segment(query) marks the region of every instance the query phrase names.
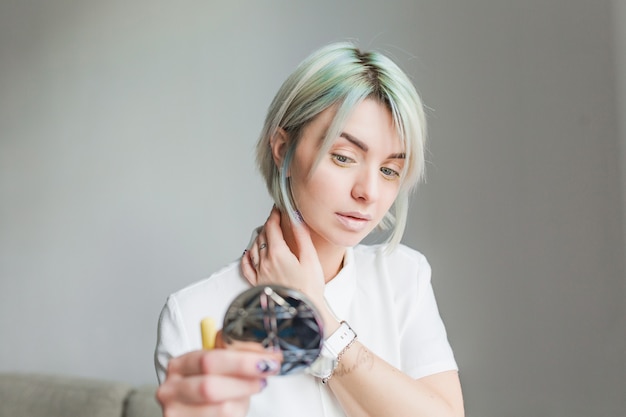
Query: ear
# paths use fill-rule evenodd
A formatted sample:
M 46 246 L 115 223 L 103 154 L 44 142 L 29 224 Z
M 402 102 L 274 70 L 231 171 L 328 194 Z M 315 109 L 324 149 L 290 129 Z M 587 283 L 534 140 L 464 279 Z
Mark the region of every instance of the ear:
M 281 168 L 283 161 L 289 145 L 289 136 L 283 128 L 279 127 L 270 139 L 270 146 L 274 162 L 279 169 Z

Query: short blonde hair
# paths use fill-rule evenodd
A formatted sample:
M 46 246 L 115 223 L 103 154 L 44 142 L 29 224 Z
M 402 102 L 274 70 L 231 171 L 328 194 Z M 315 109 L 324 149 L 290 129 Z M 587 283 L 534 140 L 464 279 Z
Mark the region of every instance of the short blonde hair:
M 274 202 L 281 211 L 288 213 L 293 220 L 298 218 L 286 175 L 303 128 L 323 111 L 334 105 L 337 111 L 321 144 L 318 159 L 325 154 L 342 130 L 352 110 L 365 99 L 374 99 L 386 106 L 391 113 L 398 135 L 404 146 L 405 164 L 401 177 L 400 191 L 392 207 L 379 226 L 382 230 L 393 229 L 387 241 L 392 249 L 400 242 L 406 224 L 410 191 L 424 176 L 424 151 L 426 135 L 426 120 L 421 100 L 408 76 L 390 59 L 378 52 L 362 52 L 354 44 L 341 42 L 328 45 L 316 51 L 303 61 L 282 85 L 270 105 L 256 149 L 256 157 L 259 168 Z M 283 129 L 289 136 L 289 143 L 282 167 L 276 167 L 269 142 L 278 129 Z

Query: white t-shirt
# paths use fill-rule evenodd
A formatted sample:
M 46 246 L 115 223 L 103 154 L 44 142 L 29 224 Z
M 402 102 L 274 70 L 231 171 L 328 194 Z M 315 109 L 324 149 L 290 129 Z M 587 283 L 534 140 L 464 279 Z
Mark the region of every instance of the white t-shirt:
M 337 276 L 326 285 L 325 294 L 328 303 L 338 318 L 347 321 L 358 336 L 358 340 L 372 352 L 413 378 L 418 378 L 449 370 L 458 370 L 436 303 L 431 284 L 431 269 L 423 254 L 400 244 L 393 252 L 386 254 L 382 245 L 369 246 L 361 245 L 347 250 L 343 267 Z M 160 316 L 155 361 L 159 382 L 164 381 L 168 361 L 172 358 L 191 351 L 201 349 L 200 321 L 209 315 L 221 324 L 227 307 L 237 295 L 250 287 L 236 261 L 206 279 L 185 288 L 169 296 Z M 260 417 L 325 416 L 346 416 L 329 388 L 313 376 L 303 373 L 294 375 L 270 377 L 266 389 L 252 397 L 248 416 Z

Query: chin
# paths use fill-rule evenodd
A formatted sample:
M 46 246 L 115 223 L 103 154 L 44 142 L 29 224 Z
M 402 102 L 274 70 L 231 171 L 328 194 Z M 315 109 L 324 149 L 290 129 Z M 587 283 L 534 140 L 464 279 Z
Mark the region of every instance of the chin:
M 347 235 L 343 234 L 340 236 L 334 236 L 334 238 L 326 239 L 331 243 L 336 246 L 338 246 L 346 248 L 355 246 L 359 244 L 368 235 L 366 234 L 364 235 L 360 233 L 359 234 Z
M 324 228 L 327 230 L 324 230 L 320 227 L 316 233 L 319 240 L 324 241 L 328 244 L 338 247 L 346 248 L 355 246 L 362 242 L 368 235 L 372 231 L 368 227 L 367 230 L 362 230 L 358 232 L 353 232 L 347 231 L 341 228 Z M 310 230 L 313 230 L 310 225 L 309 226 Z

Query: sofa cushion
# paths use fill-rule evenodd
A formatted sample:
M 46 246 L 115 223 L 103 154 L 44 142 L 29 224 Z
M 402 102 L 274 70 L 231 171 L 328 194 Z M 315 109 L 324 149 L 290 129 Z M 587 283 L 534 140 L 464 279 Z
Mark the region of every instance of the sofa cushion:
M 126 400 L 125 415 L 124 417 L 162 417 L 162 410 L 155 397 L 156 391 L 156 385 L 145 385 L 131 391 Z
M 125 399 L 131 390 L 130 386 L 124 383 L 85 379 L 72 377 L 29 374 L 6 374 L 0 374 L 0 416 L 25 417 L 122 417 Z

